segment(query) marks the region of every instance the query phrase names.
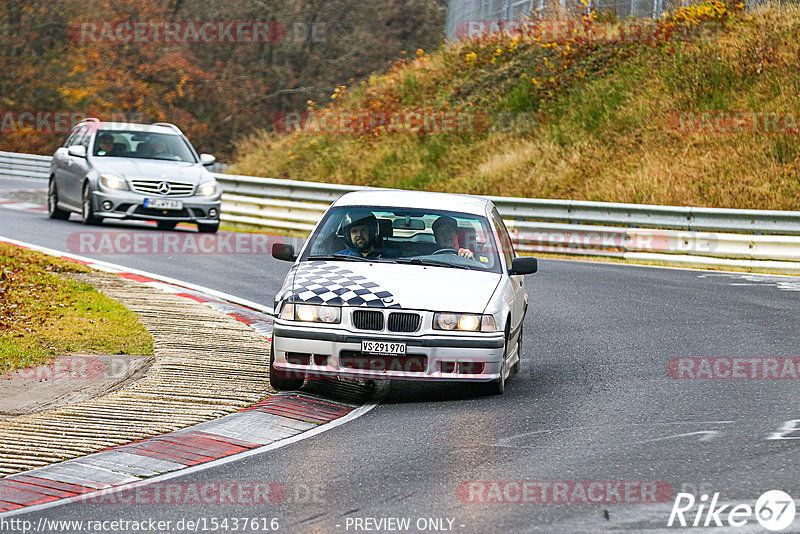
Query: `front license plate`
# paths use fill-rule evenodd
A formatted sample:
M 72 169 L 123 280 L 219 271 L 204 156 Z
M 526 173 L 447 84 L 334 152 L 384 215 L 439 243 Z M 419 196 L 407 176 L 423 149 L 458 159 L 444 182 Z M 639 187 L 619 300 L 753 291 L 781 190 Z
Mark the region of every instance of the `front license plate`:
M 402 355 L 406 354 L 406 343 L 400 342 L 395 342 L 373 341 L 362 340 L 361 352 L 370 354 L 393 355 Z
M 144 206 L 149 208 L 160 209 L 165 209 L 178 210 L 182 209 L 183 205 L 181 200 L 154 199 L 146 198 L 144 201 Z

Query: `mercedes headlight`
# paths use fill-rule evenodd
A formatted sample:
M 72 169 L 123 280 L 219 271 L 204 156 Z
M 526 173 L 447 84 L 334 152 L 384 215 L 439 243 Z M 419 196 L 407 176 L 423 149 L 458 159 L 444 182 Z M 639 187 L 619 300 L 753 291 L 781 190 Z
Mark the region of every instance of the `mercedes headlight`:
M 474 332 L 478 331 L 485 332 L 497 332 L 496 324 L 492 315 L 464 314 L 441 312 L 434 313 L 433 324 L 433 328 L 438 330 L 457 331 L 467 331 Z
M 340 323 L 341 317 L 341 308 L 333 306 L 326 306 L 303 304 L 285 303 L 282 308 L 279 317 L 286 320 L 294 320 L 304 322 L 318 322 L 331 324 L 336 323 Z
M 203 196 L 210 197 L 216 195 L 219 191 L 219 186 L 217 181 L 212 180 L 200 184 L 198 188 L 199 194 Z
M 101 174 L 100 179 L 101 184 L 105 187 L 109 189 L 116 190 L 129 190 L 126 181 L 122 178 L 116 175 L 112 174 Z

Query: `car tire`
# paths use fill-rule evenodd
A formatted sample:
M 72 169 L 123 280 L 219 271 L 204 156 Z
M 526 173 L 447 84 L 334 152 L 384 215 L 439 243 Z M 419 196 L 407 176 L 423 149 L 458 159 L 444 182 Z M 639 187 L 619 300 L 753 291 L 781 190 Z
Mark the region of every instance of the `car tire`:
M 163 230 L 170 230 L 174 229 L 177 225 L 179 221 L 169 221 L 159 220 L 161 221 L 157 221 L 156 220 L 158 229 Z
M 58 208 L 58 192 L 54 177 L 51 177 L 49 182 L 48 193 L 48 215 L 50 219 L 69 220 L 70 212 Z
M 509 326 L 507 326 L 506 330 L 504 350 L 499 380 L 487 383 L 481 384 L 482 392 L 487 395 L 502 395 L 505 390 L 505 384 L 506 380 L 505 375 L 505 371 L 507 363 L 507 359 L 510 340 L 509 333 Z
M 515 374 L 519 373 L 521 369 L 521 357 L 522 353 L 521 351 L 522 347 L 523 331 L 523 327 L 521 324 L 520 327 L 517 342 L 517 347 L 518 359 L 511 368 L 511 373 Z
M 208 224 L 202 223 L 197 223 L 198 231 L 202 233 L 216 233 L 219 227 L 219 223 L 212 223 Z
M 83 218 L 83 224 L 88 225 L 99 225 L 102 219 L 94 215 L 94 210 L 91 203 L 91 196 L 88 184 L 83 187 L 82 204 L 82 208 L 81 210 Z
M 279 370 L 274 367 L 274 350 L 272 346 L 270 350 L 269 373 L 270 385 L 277 390 L 297 390 L 301 388 L 304 382 L 304 376 L 296 371 L 292 371 L 293 377 L 289 377 L 287 372 Z

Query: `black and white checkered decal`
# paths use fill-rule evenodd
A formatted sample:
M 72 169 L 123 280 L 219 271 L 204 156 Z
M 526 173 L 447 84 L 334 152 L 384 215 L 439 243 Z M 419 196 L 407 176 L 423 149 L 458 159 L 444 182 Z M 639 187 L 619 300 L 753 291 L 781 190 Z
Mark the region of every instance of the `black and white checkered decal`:
M 289 298 L 289 302 L 343 306 L 362 306 L 386 308 L 396 308 L 401 306 L 395 301 L 392 293 L 381 288 L 378 284 L 369 281 L 366 277 L 334 264 L 321 261 L 313 261 L 300 263 L 295 274 L 293 289 Z

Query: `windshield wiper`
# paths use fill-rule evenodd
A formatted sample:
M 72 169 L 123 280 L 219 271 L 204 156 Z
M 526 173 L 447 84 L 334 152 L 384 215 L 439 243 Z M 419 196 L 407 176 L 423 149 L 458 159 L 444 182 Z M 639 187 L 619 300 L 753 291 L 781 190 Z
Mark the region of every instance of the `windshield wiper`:
M 472 268 L 468 266 L 449 263 L 444 261 L 440 261 L 428 259 L 416 258 L 402 258 L 393 260 L 394 262 L 399 263 L 405 263 L 419 265 L 436 266 L 447 267 L 451 267 L 463 269 L 472 270 Z

